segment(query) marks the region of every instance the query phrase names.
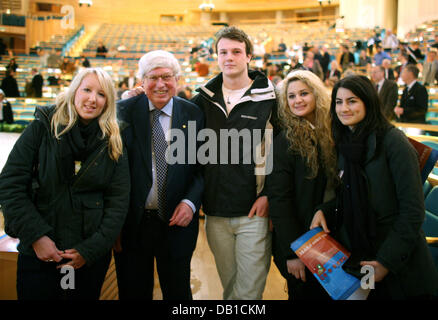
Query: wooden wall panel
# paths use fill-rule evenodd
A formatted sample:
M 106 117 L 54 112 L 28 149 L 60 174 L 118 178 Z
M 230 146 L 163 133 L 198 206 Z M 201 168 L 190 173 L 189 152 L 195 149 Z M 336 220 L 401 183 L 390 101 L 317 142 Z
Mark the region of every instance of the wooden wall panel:
M 77 0 L 44 0 L 44 2 L 65 5 L 72 5 L 75 10 L 76 22 L 82 24 L 121 23 L 156 24 L 160 23 L 160 15 L 181 15 L 185 17 L 183 23 L 188 24 L 195 24 L 199 22 L 200 11 L 198 7 L 202 2 L 202 0 L 167 0 L 163 6 L 163 2 L 152 0 L 123 1 L 117 0 L 93 0 L 93 5 L 90 7 L 85 6 L 79 7 Z M 270 1 L 266 0 L 213 0 L 215 7 L 214 12 L 248 12 L 260 11 L 282 10 L 313 7 L 319 7 L 317 0 L 274 0 Z M 30 0 L 30 8 L 35 10 L 35 3 L 40 0 Z M 331 5 L 337 5 L 339 1 L 333 0 Z

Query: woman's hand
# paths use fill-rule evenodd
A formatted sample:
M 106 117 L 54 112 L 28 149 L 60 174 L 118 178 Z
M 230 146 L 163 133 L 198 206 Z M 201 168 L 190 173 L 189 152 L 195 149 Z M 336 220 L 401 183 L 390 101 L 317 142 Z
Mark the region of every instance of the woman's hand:
M 364 266 L 368 265 L 373 267 L 374 269 L 374 280 L 375 282 L 379 282 L 383 280 L 385 276 L 389 273 L 389 270 L 387 268 L 377 261 L 361 261 L 359 265 Z
M 57 266 L 57 270 L 63 267 L 68 265 L 73 267 L 74 269 L 78 269 L 82 267 L 86 262 L 85 260 L 76 249 L 68 249 L 60 256 L 65 259 L 71 259 L 71 261 L 66 263 L 62 265 Z
M 287 268 L 288 272 L 296 277 L 296 279 L 300 279 L 304 282 L 306 282 L 305 269 L 306 268 L 304 264 L 300 259 L 296 258 L 296 259 L 287 260 Z
M 324 214 L 321 210 L 318 210 L 315 214 L 312 220 L 310 227 L 310 229 L 313 229 L 317 227 L 322 227 L 323 230 L 327 233 L 331 232 L 330 231 L 327 226 L 326 220 Z
M 58 250 L 54 242 L 47 236 L 43 236 L 37 240 L 32 244 L 32 246 L 38 258 L 39 259 L 45 262 L 59 262 L 63 259 L 62 258 L 63 251 Z

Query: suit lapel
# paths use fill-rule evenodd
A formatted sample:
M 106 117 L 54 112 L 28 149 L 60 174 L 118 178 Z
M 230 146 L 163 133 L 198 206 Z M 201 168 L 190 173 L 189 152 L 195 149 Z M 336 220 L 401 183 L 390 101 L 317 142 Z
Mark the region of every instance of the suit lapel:
M 137 101 L 134 111 L 132 115 L 132 121 L 137 139 L 139 145 L 138 146 L 143 159 L 144 164 L 147 169 L 147 172 L 152 182 L 152 156 L 151 135 L 150 114 L 149 109 L 149 105 L 147 97 L 145 95 Z

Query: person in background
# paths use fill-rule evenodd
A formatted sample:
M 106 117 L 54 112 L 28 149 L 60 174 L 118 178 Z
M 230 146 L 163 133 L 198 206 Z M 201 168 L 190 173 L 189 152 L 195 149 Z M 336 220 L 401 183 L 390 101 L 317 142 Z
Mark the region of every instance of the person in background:
M 306 55 L 303 62 L 303 68 L 306 70 L 312 71 L 314 73 L 322 80 L 324 79 L 324 76 L 322 68 L 318 60 L 314 59 L 314 54 L 313 52 L 309 50 L 306 54 Z
M 136 85 L 137 81 L 137 79 L 135 75 L 135 70 L 129 70 L 129 76 L 124 78 L 123 81 L 129 90 L 133 89 Z
M 399 85 L 403 85 L 404 84 L 402 78 L 401 80 L 401 75 L 404 68 L 409 64 L 410 64 L 408 54 L 405 52 L 400 52 L 398 56 L 398 59 L 401 64 L 396 67 L 394 71 L 394 75 L 395 79 Z
M 341 181 L 336 193 L 336 200 L 321 205 L 315 214 L 310 228 L 321 227 L 344 246 L 351 253 L 349 259 L 342 265 L 344 270 L 360 279 L 364 276 L 360 271 L 362 267 L 366 266 L 374 271 L 375 288 L 369 291 L 368 300 L 401 299 L 429 299 L 438 291 L 438 272 L 432 258 L 422 230 L 425 214 L 424 199 L 417 152 L 402 131 L 391 125 L 383 115 L 377 92 L 369 79 L 364 76 L 351 76 L 340 80 L 333 89 L 330 106 L 332 133 L 337 153 L 339 174 Z
M 40 73 L 39 73 L 37 68 L 32 68 L 31 73 L 33 77 L 32 78 L 31 85 L 33 93 L 33 97 L 41 98 L 42 96 L 42 90 L 44 82 L 43 78 Z
M 387 59 L 384 59 L 382 62 L 381 66 L 384 68 L 384 78 L 388 80 L 395 80 L 394 71 L 391 67 L 391 60 Z
M 17 62 L 16 64 L 16 60 L 15 58 L 11 58 L 7 66 L 6 67 L 6 71 L 12 70 L 12 71 L 16 72 L 18 67 Z
M 427 56 L 427 60 L 424 62 L 422 70 L 422 76 L 421 80 L 422 80 L 424 86 L 433 85 L 434 85 L 437 77 L 438 69 L 438 58 L 437 49 L 432 49 L 428 52 Z
M 6 71 L 6 77 L 2 80 L 1 87 L 7 98 L 8 97 L 20 97 L 20 94 L 17 81 L 15 77 L 15 72 L 11 69 Z
M 385 52 L 388 52 L 389 54 L 398 47 L 399 43 L 399 42 L 395 34 L 392 33 L 392 30 L 388 29 L 387 29 L 385 33 L 385 37 L 383 39 L 381 44 Z
M 411 123 L 426 123 L 426 115 L 428 107 L 428 93 L 426 88 L 421 84 L 417 80 L 419 73 L 418 68 L 412 64 L 408 64 L 403 70 L 401 76 L 402 79 L 406 85 L 400 100 L 400 106 L 395 106 L 394 111 L 397 117 L 397 121 Z
M 101 40 L 99 42 L 98 40 L 98 45 L 96 49 L 96 57 L 99 58 L 106 58 L 106 57 L 108 50 L 105 46 Z
M 5 93 L 0 88 L 0 123 L 1 127 L 4 123 L 8 124 L 12 124 L 14 122 L 13 113 L 11 105 L 5 98 Z
M 324 46 L 320 46 L 316 49 L 315 50 L 315 59 L 317 59 L 319 61 L 323 71 L 324 76 L 326 75 L 328 71 L 331 58 L 331 57 L 328 51 L 327 52 L 327 47 L 325 44 Z
M 86 68 L 90 68 L 91 66 L 90 62 L 87 57 L 82 55 L 81 57 L 81 61 L 82 67 Z
M 294 300 L 310 299 L 315 300 L 331 300 L 327 293 L 313 275 L 290 248 L 291 243 L 305 233 L 309 228 L 316 206 L 334 197 L 334 188 L 336 181 L 336 159 L 333 141 L 331 137 L 329 111 L 330 97 L 321 80 L 311 72 L 303 70 L 299 70 L 290 72 L 279 87 L 279 118 L 284 129 L 274 140 L 274 148 L 273 171 L 266 179 L 266 186 L 269 202 L 269 212 L 273 225 L 273 252 L 274 260 L 283 277 L 287 280 L 289 299 Z
M 358 65 L 359 67 L 363 67 L 367 68 L 364 70 L 368 71 L 370 66 L 372 62 L 370 57 L 367 54 L 366 50 L 361 50 L 359 56 L 359 61 Z
M 395 81 L 385 79 L 384 74 L 385 70 L 384 70 L 383 66 L 376 66 L 372 68 L 371 77 L 378 93 L 379 98 L 381 102 L 382 109 L 382 113 L 391 121 L 395 119 L 394 107 L 396 107 L 398 100 L 398 87 Z
M 332 60 L 330 64 L 330 69 L 327 73 L 326 75 L 325 84 L 329 87 L 333 87 L 334 83 L 336 83 L 341 77 L 341 72 L 339 69 L 339 65 L 337 61 L 336 60 Z
M 342 55 L 341 55 L 339 63 L 342 68 L 343 72 L 344 72 L 349 68 L 355 65 L 355 61 L 353 53 L 350 52 L 349 49 L 348 45 L 344 44 L 342 46 L 341 44 Z
M 123 146 L 116 117 L 115 94 L 112 79 L 103 69 L 83 69 L 76 75 L 67 91 L 59 94 L 55 106 L 37 107 L 35 117 L 16 142 L 0 175 L 0 202 L 5 220 L 5 232 L 12 237 L 19 238 L 17 268 L 17 294 L 19 300 L 53 300 L 76 299 L 98 300 L 111 258 L 111 249 L 122 227 L 127 213 L 130 184 L 128 161 Z M 65 276 L 65 267 L 74 270 L 74 291 L 63 288 L 61 279 Z
M 385 58 L 391 61 L 392 59 L 391 57 L 387 52 L 383 51 L 382 47 L 380 45 L 376 45 L 376 51 L 377 51 L 373 58 L 373 61 L 375 65 L 380 66 Z

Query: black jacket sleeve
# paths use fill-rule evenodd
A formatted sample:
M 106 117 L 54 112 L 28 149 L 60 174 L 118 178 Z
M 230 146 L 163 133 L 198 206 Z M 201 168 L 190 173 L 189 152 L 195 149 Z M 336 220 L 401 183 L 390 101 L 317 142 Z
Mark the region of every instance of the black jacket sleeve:
M 32 201 L 30 193 L 30 186 L 32 182 L 33 168 L 37 160 L 38 152 L 41 142 L 44 128 L 40 121 L 33 121 L 24 131 L 14 146 L 0 175 L 0 202 L 4 216 L 6 233 L 12 237 L 19 238 L 21 243 L 25 246 L 29 246 L 41 237 L 49 233 L 52 229 L 41 216 Z

